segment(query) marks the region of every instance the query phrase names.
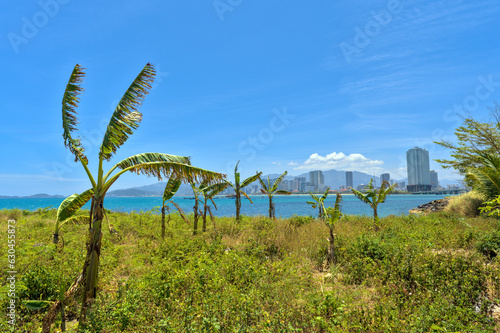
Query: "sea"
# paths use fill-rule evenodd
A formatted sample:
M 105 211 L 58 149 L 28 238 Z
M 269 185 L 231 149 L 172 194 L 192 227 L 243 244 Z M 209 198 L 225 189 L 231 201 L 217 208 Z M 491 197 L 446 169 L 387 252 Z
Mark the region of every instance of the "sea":
M 434 200 L 441 199 L 446 195 L 426 195 L 399 194 L 387 196 L 386 202 L 378 205 L 378 216 L 399 215 L 407 215 L 411 209 Z M 316 217 L 319 209 L 314 209 L 306 202 L 312 199 L 309 195 L 295 195 L 285 196 L 275 195 L 273 200 L 277 217 L 287 218 L 295 215 Z M 144 212 L 153 210 L 162 204 L 162 197 L 111 197 L 104 200 L 104 207 L 110 210 L 121 212 Z M 40 208 L 58 208 L 63 198 L 9 198 L 0 200 L 0 209 L 18 209 L 34 211 Z M 241 214 L 251 216 L 268 215 L 269 201 L 268 196 L 250 196 L 252 203 L 245 198 L 242 198 Z M 369 205 L 362 202 L 353 195 L 343 195 L 341 209 L 344 214 L 355 215 L 365 215 L 370 216 L 374 213 Z M 216 197 L 214 201 L 218 209 L 212 209 L 213 215 L 221 217 L 235 216 L 235 198 Z M 193 197 L 174 197 L 174 201 L 187 213 L 193 212 L 194 201 Z M 335 201 L 335 195 L 330 195 L 325 202 L 326 207 L 333 206 Z M 82 208 L 89 209 L 89 203 Z

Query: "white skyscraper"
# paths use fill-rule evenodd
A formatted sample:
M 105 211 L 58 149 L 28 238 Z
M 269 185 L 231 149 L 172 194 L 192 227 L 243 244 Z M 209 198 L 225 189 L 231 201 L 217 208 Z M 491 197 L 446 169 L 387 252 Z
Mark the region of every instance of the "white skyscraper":
M 421 148 L 415 147 L 415 148 L 408 150 L 406 154 L 407 156 L 407 162 L 408 184 L 407 188 L 409 192 L 413 192 L 428 191 L 431 189 L 430 166 L 429 161 L 429 152 L 426 150 Z

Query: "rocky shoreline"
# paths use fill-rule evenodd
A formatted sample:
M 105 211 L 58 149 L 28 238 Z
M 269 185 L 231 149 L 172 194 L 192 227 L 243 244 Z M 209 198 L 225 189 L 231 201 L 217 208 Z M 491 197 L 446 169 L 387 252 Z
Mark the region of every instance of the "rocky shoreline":
M 435 200 L 425 204 L 423 204 L 417 207 L 410 210 L 409 213 L 419 214 L 424 213 L 436 212 L 444 210 L 447 205 L 449 202 L 449 198 L 442 198 L 444 199 Z

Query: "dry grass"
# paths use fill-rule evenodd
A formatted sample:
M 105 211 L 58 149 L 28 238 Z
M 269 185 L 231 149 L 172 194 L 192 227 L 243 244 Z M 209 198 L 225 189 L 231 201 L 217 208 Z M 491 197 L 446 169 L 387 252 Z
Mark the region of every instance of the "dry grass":
M 448 212 L 458 214 L 465 217 L 474 217 L 479 215 L 479 207 L 481 207 L 486 199 L 484 196 L 474 191 L 473 191 L 457 196 L 450 197 L 449 204 L 445 207 L 445 211 Z

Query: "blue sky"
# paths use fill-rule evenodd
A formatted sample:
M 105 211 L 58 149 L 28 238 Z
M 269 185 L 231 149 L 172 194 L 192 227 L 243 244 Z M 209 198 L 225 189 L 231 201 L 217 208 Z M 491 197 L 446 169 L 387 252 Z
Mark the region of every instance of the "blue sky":
M 454 129 L 462 122 L 457 114 L 468 115 L 487 121 L 490 108 L 500 99 L 500 22 L 500 2 L 493 0 L 465 1 L 460 0 L 422 1 L 417 0 L 281 2 L 234 0 L 182 1 L 110 1 L 42 0 L 25 2 L 3 1 L 0 12 L 2 117 L 0 124 L 0 195 L 27 195 L 35 193 L 68 194 L 84 191 L 90 186 L 82 167 L 74 162 L 62 142 L 61 99 L 71 71 L 76 63 L 86 68 L 85 90 L 79 108 L 79 134 L 84 140 L 93 171 L 97 169 L 96 158 L 104 130 L 117 101 L 147 62 L 155 64 L 157 72 L 156 83 L 141 108 L 143 119 L 140 127 L 122 147 L 111 163 L 137 153 L 151 151 L 190 156 L 194 165 L 230 174 L 239 159 L 242 174 L 288 172 L 293 175 L 316 169 L 355 170 L 377 175 L 388 171 L 395 179 L 406 178 L 405 151 L 417 145 L 429 149 L 431 159 L 447 157 L 449 153 L 433 144 L 434 140 L 453 139 Z M 155 180 L 130 174 L 123 177 L 114 185 L 115 189 L 148 184 Z M 431 161 L 441 178 L 452 178 L 457 176 Z

